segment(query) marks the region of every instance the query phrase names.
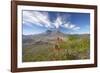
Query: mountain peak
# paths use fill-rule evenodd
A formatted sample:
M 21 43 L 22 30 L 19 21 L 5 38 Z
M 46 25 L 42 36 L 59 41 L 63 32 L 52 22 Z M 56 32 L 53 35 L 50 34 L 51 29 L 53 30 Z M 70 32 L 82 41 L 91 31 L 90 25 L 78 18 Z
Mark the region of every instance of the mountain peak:
M 56 30 L 48 30 L 44 33 L 48 36 L 52 36 L 53 37 L 60 36 L 64 36 L 64 33 L 60 32 L 62 31 Z

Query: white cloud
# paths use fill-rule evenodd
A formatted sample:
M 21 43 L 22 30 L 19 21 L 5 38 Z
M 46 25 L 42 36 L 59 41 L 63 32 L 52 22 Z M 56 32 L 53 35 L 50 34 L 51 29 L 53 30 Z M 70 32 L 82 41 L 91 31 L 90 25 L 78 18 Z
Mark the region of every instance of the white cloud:
M 46 12 L 40 12 L 36 11 L 31 13 L 35 16 L 35 19 L 36 17 L 40 24 L 41 23 L 42 23 L 46 26 L 50 27 L 51 25 L 49 24 L 51 24 L 48 17 L 48 13 Z
M 76 27 L 72 30 L 79 30 L 80 28 L 81 27 Z
M 75 25 L 77 24 L 73 24 L 69 21 L 68 20 L 69 14 L 67 18 L 67 16 L 65 17 L 64 15 L 62 16 L 61 17 L 58 13 L 56 20 L 55 18 L 54 22 L 51 22 L 49 18 L 50 18 L 48 14 L 48 12 L 44 12 L 34 11 L 23 11 L 23 24 L 28 26 L 32 27 L 33 25 L 34 24 L 38 26 L 49 28 L 57 28 L 61 27 L 66 28 L 72 30 L 78 30 L 81 28 L 78 26 Z M 29 24 L 30 23 L 32 24 Z
M 75 26 L 76 25 L 72 24 L 71 23 L 70 28 L 74 28 Z
M 27 24 L 28 23 L 33 23 L 34 25 L 34 23 L 39 26 L 42 26 L 42 24 L 40 24 L 37 18 L 33 15 L 32 14 L 30 11 L 23 11 L 23 22 L 26 26 L 27 25 L 31 26 L 30 25 L 32 26 L 32 24 Z M 26 23 L 26 24 L 25 24 L 25 23 Z
M 65 24 L 64 25 L 65 28 L 69 28 L 69 24 L 67 23 Z
M 27 23 L 27 22 L 32 23 L 34 24 L 42 27 L 43 26 L 47 27 L 51 27 L 51 25 L 49 24 L 51 24 L 48 18 L 48 13 L 44 12 L 46 13 L 42 12 L 44 13 L 36 11 L 35 11 L 23 11 L 23 23 Z M 29 25 L 31 25 L 30 23 Z M 26 25 L 27 25 L 28 24 L 26 24 Z
M 60 16 L 59 15 L 54 23 L 55 27 L 58 28 L 62 25 L 62 21 Z
M 77 25 L 70 23 L 72 22 L 68 22 L 63 25 L 62 26 L 62 27 L 73 30 L 79 30 L 81 28 L 79 26 L 75 26 Z

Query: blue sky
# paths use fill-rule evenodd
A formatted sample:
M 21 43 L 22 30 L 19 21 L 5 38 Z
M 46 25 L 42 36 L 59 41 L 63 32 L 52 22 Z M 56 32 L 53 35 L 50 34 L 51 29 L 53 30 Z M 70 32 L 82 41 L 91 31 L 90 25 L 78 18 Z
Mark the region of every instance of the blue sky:
M 88 13 L 77 13 L 73 12 L 75 13 L 67 12 L 56 12 L 48 11 L 50 12 L 46 11 L 41 11 L 27 10 L 23 10 L 22 13 L 22 18 L 23 34 L 25 35 L 29 35 L 42 33 L 49 29 L 50 30 L 58 30 L 64 33 L 75 34 L 82 34 L 89 33 L 90 31 L 90 14 Z

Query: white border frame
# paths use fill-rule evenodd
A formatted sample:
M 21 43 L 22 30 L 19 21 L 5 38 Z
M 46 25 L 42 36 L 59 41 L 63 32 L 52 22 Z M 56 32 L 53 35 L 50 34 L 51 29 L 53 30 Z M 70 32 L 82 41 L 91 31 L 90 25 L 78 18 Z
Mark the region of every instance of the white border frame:
M 94 26 L 94 10 L 92 9 L 83 9 L 79 8 L 81 9 L 73 8 L 65 8 L 51 7 L 37 6 L 28 6 L 18 5 L 17 8 L 18 12 L 17 10 L 17 34 L 18 32 L 17 38 L 18 42 L 17 43 L 18 50 L 17 51 L 17 63 L 18 61 L 17 65 L 18 63 L 17 67 L 19 68 L 34 67 L 53 66 L 68 65 L 73 65 L 88 64 L 94 64 L 94 28 L 93 30 Z M 90 45 L 90 59 L 82 60 L 72 60 L 58 61 L 52 61 L 38 62 L 26 62 L 22 63 L 22 10 L 34 10 L 49 11 L 53 11 L 68 12 L 73 12 L 86 13 L 90 13 L 90 26 L 91 24 L 90 29 L 90 35 L 91 33 L 90 40 L 91 40 Z

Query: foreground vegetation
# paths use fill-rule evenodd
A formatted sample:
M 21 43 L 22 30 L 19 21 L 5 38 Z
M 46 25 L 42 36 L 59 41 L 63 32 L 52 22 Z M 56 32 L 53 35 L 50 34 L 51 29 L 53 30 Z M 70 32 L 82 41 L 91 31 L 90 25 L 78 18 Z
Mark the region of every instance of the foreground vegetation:
M 27 47 L 23 47 L 22 51 L 23 49 L 22 55 L 23 59 L 22 57 L 23 62 L 27 62 L 38 61 L 46 61 L 61 60 L 76 60 L 85 59 L 89 59 L 90 57 L 89 58 L 90 48 L 90 41 L 89 36 L 83 36 L 72 35 L 64 37 L 64 41 L 62 41 L 58 43 L 59 47 L 58 51 L 57 48 L 56 50 L 54 46 L 56 45 L 51 43 L 53 41 L 48 41 L 48 43 L 40 43 L 27 45 Z

